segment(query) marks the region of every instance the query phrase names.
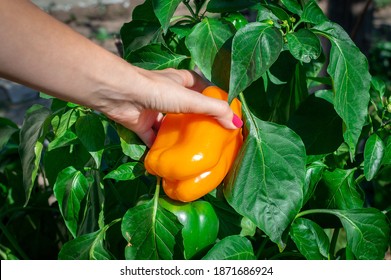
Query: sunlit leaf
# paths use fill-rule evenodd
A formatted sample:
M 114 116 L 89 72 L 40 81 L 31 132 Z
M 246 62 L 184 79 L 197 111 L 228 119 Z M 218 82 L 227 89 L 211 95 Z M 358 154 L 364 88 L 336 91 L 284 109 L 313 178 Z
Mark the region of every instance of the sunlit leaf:
M 328 19 L 324 14 L 322 10 L 318 5 L 315 0 L 310 0 L 309 2 L 308 0 L 304 7 L 303 12 L 301 15 L 301 21 L 302 21 L 314 24 L 319 24 L 328 21 Z
M 363 209 L 341 210 L 333 210 L 334 214 L 339 217 L 346 231 L 347 237 L 347 247 L 353 252 L 357 259 L 376 260 L 383 259 L 387 250 L 390 236 L 390 227 L 386 217 L 382 212 L 374 208 L 361 208 Z
M 23 171 L 23 182 L 26 198 L 26 204 L 28 203 L 32 191 L 39 167 L 45 134 L 45 131 L 50 122 L 50 110 L 45 107 L 38 105 L 34 105 L 26 114 L 23 125 L 20 131 L 20 140 L 19 153 L 21 158 Z
M 183 0 L 152 0 L 153 8 L 156 16 L 161 24 L 164 31 L 165 33 L 170 25 L 170 21 L 178 6 L 182 1 Z
M 282 36 L 279 30 L 271 25 L 256 22 L 248 24 L 237 32 L 233 38 L 231 67 L 229 91 L 229 101 L 234 98 L 256 80 L 262 76 L 277 59 L 282 49 L 283 43 Z
M 306 156 L 303 143 L 295 133 L 287 127 L 259 120 L 243 107 L 246 118 L 245 126 L 247 130 L 244 143 L 238 155 L 235 163 L 228 176 L 224 192 L 225 196 L 232 207 L 240 214 L 247 217 L 268 235 L 272 241 L 278 244 L 282 250 L 285 246 L 282 237 L 283 232 L 293 220 L 300 209 L 303 201 L 303 186 L 305 182 L 305 166 Z
M 104 179 L 114 179 L 120 181 L 128 180 L 132 180 L 144 174 L 145 170 L 143 164 L 142 164 L 138 162 L 129 162 L 121 165 L 117 168 L 113 170 L 104 177 Z
M 160 44 L 152 44 L 141 48 L 129 54 L 125 59 L 130 62 L 134 65 L 148 70 L 160 70 L 168 68 L 177 68 L 182 61 L 188 57 L 172 53 L 168 48 Z
M 218 19 L 210 18 L 205 18 L 194 27 L 191 33 L 187 36 L 186 41 L 186 45 L 190 52 L 192 57 L 197 65 L 200 69 L 207 79 L 211 80 L 211 74 L 213 63 L 215 59 L 216 55 L 219 50 L 228 39 L 234 35 L 229 25 L 224 23 Z
M 121 228 L 123 237 L 127 240 L 128 244 L 125 250 L 125 258 L 128 259 L 155 260 L 168 260 L 173 258 L 175 242 L 176 244 L 175 238 L 181 228 L 181 224 L 177 220 L 175 216 L 161 207 L 158 203 L 154 203 L 154 198 L 148 202 L 134 207 L 128 210 L 124 216 L 123 219 Z
M 377 134 L 372 134 L 368 139 L 365 145 L 364 152 L 364 174 L 367 180 L 369 181 L 373 179 L 377 172 L 380 168 L 384 154 L 385 148 L 384 144 L 382 140 Z
M 71 166 L 69 166 L 62 171 L 58 176 L 53 188 L 54 194 L 59 204 L 60 211 L 71 234 L 75 237 L 77 236 L 78 227 L 80 222 L 79 214 L 81 207 L 82 200 L 84 199 L 87 192 L 88 186 L 88 182 L 86 178 L 82 173 Z
M 334 101 L 334 106 L 336 111 L 342 118 L 346 126 L 346 130 L 344 133 L 345 142 L 349 145 L 351 157 L 355 154 L 357 143 L 361 133 L 362 127 L 364 126 L 368 112 L 368 107 L 370 96 L 369 92 L 371 80 L 371 76 L 369 73 L 367 59 L 350 38 L 348 34 L 344 31 L 342 27 L 335 23 L 330 22 L 326 22 L 314 27 L 314 32 L 318 33 L 328 38 L 331 42 L 330 61 L 327 71 L 331 76 L 333 80 L 335 94 Z
M 140 160 L 141 158 L 144 154 L 146 150 L 146 146 L 139 138 L 135 133 L 124 127 L 120 125 L 117 125 L 117 131 L 120 138 L 121 147 L 124 154 L 135 160 Z

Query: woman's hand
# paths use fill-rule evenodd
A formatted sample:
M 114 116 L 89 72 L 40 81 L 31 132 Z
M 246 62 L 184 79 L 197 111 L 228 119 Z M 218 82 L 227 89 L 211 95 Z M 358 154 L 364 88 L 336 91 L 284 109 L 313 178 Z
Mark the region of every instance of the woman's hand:
M 167 113 L 193 113 L 206 114 L 215 118 L 223 126 L 229 129 L 235 129 L 242 126 L 241 120 L 237 117 L 235 117 L 227 102 L 203 96 L 199 93 L 209 84 L 198 75 L 191 71 L 183 70 L 167 69 L 159 71 L 147 71 L 139 68 L 137 72 L 141 75 L 139 88 L 132 88 L 136 91 L 121 96 L 118 92 L 112 95 L 114 99 L 109 99 L 104 108 L 96 108 L 104 113 L 110 118 L 133 131 L 150 147 L 154 140 L 162 118 L 162 112 Z

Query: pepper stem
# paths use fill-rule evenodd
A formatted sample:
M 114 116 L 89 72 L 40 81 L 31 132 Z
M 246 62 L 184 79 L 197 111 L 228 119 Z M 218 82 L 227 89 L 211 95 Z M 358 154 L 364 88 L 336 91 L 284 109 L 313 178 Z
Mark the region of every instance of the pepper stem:
M 158 207 L 159 197 L 160 190 L 161 178 L 158 176 L 156 176 L 157 180 L 156 187 L 153 199 L 154 200 L 153 211 L 153 217 L 152 215 L 153 224 L 155 224 L 156 220 L 157 211 Z
M 160 193 L 161 182 L 161 178 L 160 176 L 156 176 L 157 179 L 155 192 L 154 195 L 155 204 L 157 204 L 157 201 L 159 197 Z

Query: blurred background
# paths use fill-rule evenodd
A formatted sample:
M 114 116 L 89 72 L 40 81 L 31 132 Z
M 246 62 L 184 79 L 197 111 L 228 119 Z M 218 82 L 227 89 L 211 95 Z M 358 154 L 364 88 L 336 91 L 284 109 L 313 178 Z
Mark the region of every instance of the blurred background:
M 319 5 L 331 20 L 340 24 L 345 29 L 361 50 L 368 58 L 372 75 L 382 76 L 390 88 L 391 81 L 391 0 L 318 0 Z M 119 38 L 119 32 L 122 25 L 131 20 L 131 13 L 134 8 L 145 0 L 32 0 L 38 6 L 54 17 L 68 25 L 73 29 L 110 51 L 118 55 L 117 43 Z M 22 124 L 25 110 L 35 103 L 48 104 L 48 100 L 40 98 L 38 92 L 24 86 L 0 79 L 0 117 L 8 117 L 18 124 Z M 181 5 L 176 13 L 183 14 L 187 10 Z

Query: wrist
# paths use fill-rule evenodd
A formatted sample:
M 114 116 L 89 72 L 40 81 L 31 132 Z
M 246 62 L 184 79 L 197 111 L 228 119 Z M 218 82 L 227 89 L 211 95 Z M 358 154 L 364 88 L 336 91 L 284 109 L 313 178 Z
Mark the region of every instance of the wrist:
M 109 71 L 105 74 L 101 75 L 96 79 L 94 88 L 89 95 L 86 95 L 86 102 L 85 106 L 89 107 L 102 113 L 115 120 L 118 118 L 119 111 L 131 104 L 135 105 L 140 102 L 139 94 L 140 96 L 140 89 L 145 88 L 141 85 L 145 79 L 137 67 L 135 67 L 119 58 L 119 63 L 115 67 L 115 71 Z

